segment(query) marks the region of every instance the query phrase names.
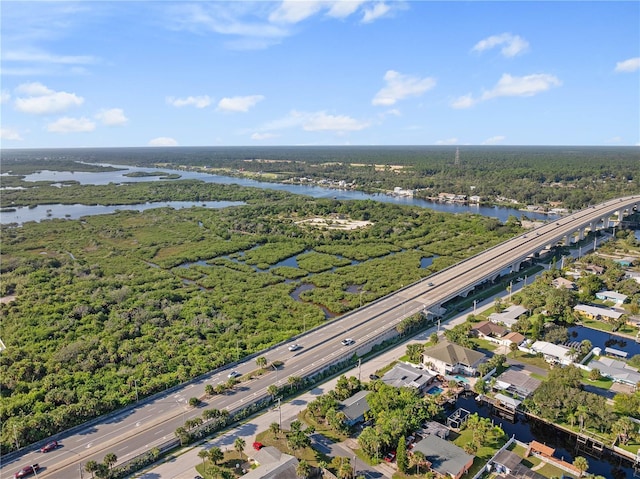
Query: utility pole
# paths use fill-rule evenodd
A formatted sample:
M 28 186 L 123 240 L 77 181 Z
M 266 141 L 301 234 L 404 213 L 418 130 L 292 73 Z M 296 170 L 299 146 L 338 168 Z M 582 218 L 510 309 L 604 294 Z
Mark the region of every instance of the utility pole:
M 475 316 L 476 313 L 477 299 L 476 301 L 474 298 L 473 305 L 473 312 Z
M 138 390 L 137 385 L 137 381 L 138 380 L 134 379 L 134 384 L 136 396 L 136 402 L 140 401 L 139 400 Z
M 361 358 L 359 358 L 358 361 L 358 379 L 360 382 L 361 378 Z
M 79 465 L 79 467 L 80 479 L 83 479 L 83 466 L 81 462 Z
M 281 430 L 282 424 L 281 405 L 281 399 L 279 396 L 277 399 L 278 403 L 279 417 L 279 426 Z

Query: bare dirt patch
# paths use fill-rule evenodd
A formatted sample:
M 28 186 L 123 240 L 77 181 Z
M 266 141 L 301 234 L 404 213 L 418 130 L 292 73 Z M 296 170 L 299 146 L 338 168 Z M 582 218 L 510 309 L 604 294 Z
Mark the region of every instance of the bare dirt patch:
M 330 229 L 351 230 L 362 228 L 372 225 L 374 223 L 367 221 L 355 220 L 337 217 L 315 217 L 296 222 L 296 224 Z

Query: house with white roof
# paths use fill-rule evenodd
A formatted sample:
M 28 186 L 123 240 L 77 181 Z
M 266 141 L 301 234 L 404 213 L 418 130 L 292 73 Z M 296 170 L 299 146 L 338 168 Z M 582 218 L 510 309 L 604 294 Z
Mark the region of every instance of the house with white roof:
M 622 294 L 615 291 L 601 291 L 596 293 L 596 298 L 606 301 L 612 301 L 617 305 L 621 305 L 627 300 L 627 295 Z
M 503 312 L 499 313 L 494 313 L 490 314 L 488 319 L 492 322 L 499 324 L 503 324 L 507 327 L 510 328 L 517 322 L 518 318 L 527 312 L 527 309 L 520 305 L 513 305 L 506 308 Z
M 258 466 L 241 477 L 251 479 L 297 479 L 296 469 L 298 464 L 298 459 L 293 456 L 283 453 L 273 446 L 268 446 L 262 448 L 253 454 L 253 459 Z
M 559 363 L 563 365 L 568 365 L 572 363 L 571 349 L 565 346 L 558 345 L 544 341 L 535 341 L 530 347 L 530 349 L 537 353 L 541 353 L 546 361 L 552 363 Z
M 601 357 L 597 360 L 589 361 L 589 367 L 592 369 L 598 369 L 602 375 L 611 378 L 614 382 L 618 382 L 635 386 L 640 382 L 640 372 L 636 369 L 630 366 L 624 362 L 619 360 L 606 357 Z

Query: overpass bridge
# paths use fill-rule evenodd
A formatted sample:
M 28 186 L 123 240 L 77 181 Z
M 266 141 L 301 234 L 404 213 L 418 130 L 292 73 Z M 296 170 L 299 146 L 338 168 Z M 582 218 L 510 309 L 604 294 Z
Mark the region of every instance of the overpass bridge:
M 640 196 L 631 196 L 608 201 L 598 205 L 594 205 L 558 220 L 550 222 L 504 242 L 413 284 L 395 293 L 403 296 L 408 301 L 421 304 L 427 309 L 436 309 L 457 296 L 466 296 L 475 288 L 486 281 L 493 281 L 507 268 L 514 272 L 519 271 L 522 264 L 559 244 L 570 245 L 583 239 L 587 230 L 591 232 L 617 225 L 625 217 L 637 211 L 640 203 Z

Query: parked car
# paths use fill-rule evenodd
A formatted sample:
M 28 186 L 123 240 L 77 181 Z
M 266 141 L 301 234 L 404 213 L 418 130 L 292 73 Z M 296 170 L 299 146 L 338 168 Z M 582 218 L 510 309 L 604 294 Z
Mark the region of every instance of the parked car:
M 32 474 L 33 474 L 41 468 L 39 466 L 36 462 L 36 464 L 24 466 L 22 469 L 14 474 L 14 478 L 19 479 L 17 478 L 22 478 L 27 477 Z
M 374 374 L 370 374 L 369 377 L 370 380 L 377 380 L 381 378 L 378 375 Z
M 47 443 L 42 447 L 40 448 L 40 452 L 45 453 L 55 449 L 59 447 L 59 446 L 58 442 L 54 440 Z
M 231 371 L 228 375 L 228 378 L 230 378 L 234 379 L 242 376 L 242 374 L 234 370 L 235 371 Z
M 384 459 L 385 461 L 390 463 L 394 461 L 396 456 L 396 451 L 391 451 L 384 456 Z
M 299 344 L 295 343 L 290 345 L 289 345 L 288 349 L 290 350 L 288 351 L 296 351 L 302 347 Z
M 349 338 L 342 340 L 341 343 L 344 347 L 345 346 L 351 345 L 355 343 L 355 340 L 351 339 L 352 338 Z

